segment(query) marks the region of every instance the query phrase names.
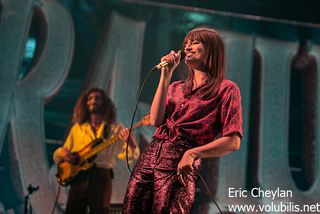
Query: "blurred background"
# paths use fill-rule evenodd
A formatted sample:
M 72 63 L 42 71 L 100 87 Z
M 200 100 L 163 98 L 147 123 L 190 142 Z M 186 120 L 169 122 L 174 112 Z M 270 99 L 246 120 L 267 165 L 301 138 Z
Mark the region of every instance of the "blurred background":
M 184 36 L 191 29 L 198 26 L 210 26 L 222 33 L 228 55 L 227 77 L 239 85 L 242 96 L 244 119 L 244 135 L 240 151 L 223 158 L 206 160 L 201 172 L 209 188 L 225 213 L 251 213 L 246 211 L 232 212 L 227 206 L 231 204 L 278 204 L 285 200 L 285 210 L 270 209 L 264 213 L 292 213 L 292 205 L 316 204 L 320 195 L 319 176 L 319 95 L 318 91 L 320 50 L 320 23 L 319 2 L 310 0 L 300 1 L 250 0 L 156 0 L 152 1 L 134 0 L 0 0 L 0 7 L 0 93 L 1 97 L 0 130 L 0 213 L 23 213 L 26 199 L 30 199 L 30 204 L 35 213 L 49 213 L 55 205 L 55 213 L 63 213 L 68 188 L 63 187 L 58 195 L 58 185 L 55 179 L 55 166 L 52 159 L 53 151 L 62 145 L 72 125 L 72 115 L 76 100 L 85 89 L 96 86 L 106 89 L 117 106 L 119 121 L 129 127 L 140 86 L 150 69 L 168 52 L 181 49 Z M 228 188 L 241 188 L 249 191 L 256 186 L 266 190 L 282 189 L 293 191 L 293 196 L 272 200 L 266 197 L 250 198 L 228 197 Z M 112 204 L 114 212 L 120 209 L 129 174 L 125 164 L 118 161 L 113 184 Z M 155 72 L 147 79 L 140 101 L 136 121 L 148 112 L 159 78 L 159 73 Z M 192 213 L 218 213 L 217 209 L 200 182 Z M 142 126 L 135 134 L 143 151 L 150 141 L 154 128 Z M 174 80 L 186 78 L 183 62 L 174 75 Z M 40 188 L 30 193 L 29 185 Z

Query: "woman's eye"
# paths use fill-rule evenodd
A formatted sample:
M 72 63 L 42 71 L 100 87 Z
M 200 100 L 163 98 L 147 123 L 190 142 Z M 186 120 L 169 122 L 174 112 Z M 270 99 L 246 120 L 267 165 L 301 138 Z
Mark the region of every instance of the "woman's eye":
M 192 45 L 195 45 L 200 43 L 200 41 L 194 40 L 195 41 L 191 41 L 189 42 L 184 44 L 184 48 L 185 47 Z

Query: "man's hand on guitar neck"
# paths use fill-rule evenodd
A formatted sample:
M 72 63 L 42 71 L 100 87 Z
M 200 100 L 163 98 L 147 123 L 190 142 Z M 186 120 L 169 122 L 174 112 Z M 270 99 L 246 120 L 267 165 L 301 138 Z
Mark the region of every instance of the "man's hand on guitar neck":
M 120 131 L 119 135 L 119 139 L 124 142 L 126 142 L 128 138 L 129 134 L 129 128 L 124 128 Z M 131 133 L 130 140 L 129 142 L 131 143 L 129 145 L 134 149 L 138 146 L 137 143 L 137 142 Z
M 140 150 L 138 144 L 138 143 L 133 134 L 131 134 L 130 137 L 129 144 L 128 157 L 129 163 L 138 158 L 140 154 Z M 119 140 L 120 140 L 125 143 L 124 144 L 122 148 L 122 151 L 116 156 L 121 160 L 126 160 L 127 152 L 127 148 L 126 141 L 128 140 L 129 132 L 129 128 L 122 128 L 122 129 L 119 134 Z

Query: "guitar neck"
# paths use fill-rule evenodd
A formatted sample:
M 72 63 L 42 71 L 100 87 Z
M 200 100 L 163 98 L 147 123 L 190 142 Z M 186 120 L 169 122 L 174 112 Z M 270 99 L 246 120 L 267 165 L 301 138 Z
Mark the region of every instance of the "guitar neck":
M 87 152 L 81 156 L 81 158 L 84 162 L 85 161 L 92 157 L 101 151 L 105 148 L 109 146 L 118 141 L 119 141 L 119 137 L 117 136 L 113 136 L 111 133 L 111 136 L 107 139 L 105 140 L 101 143 L 97 145 L 92 148 Z M 132 131 L 142 126 L 142 124 L 140 121 L 136 123 L 132 126 Z
M 134 124 L 133 123 L 132 130 L 133 131 L 141 126 L 142 126 L 142 124 L 140 120 L 139 122 L 138 122 Z
M 108 139 L 103 141 L 103 142 L 92 148 L 86 153 L 84 155 L 83 154 L 81 158 L 84 162 L 85 161 L 92 157 L 98 153 L 105 148 L 111 145 L 117 141 L 119 139 L 116 139 L 113 137 L 109 138 Z

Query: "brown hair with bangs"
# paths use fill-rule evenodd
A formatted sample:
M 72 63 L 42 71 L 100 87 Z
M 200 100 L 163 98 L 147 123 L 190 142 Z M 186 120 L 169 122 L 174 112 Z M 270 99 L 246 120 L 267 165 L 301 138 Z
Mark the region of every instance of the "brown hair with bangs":
M 116 121 L 116 109 L 113 102 L 112 101 L 102 89 L 96 88 L 90 88 L 81 95 L 77 101 L 76 105 L 74 109 L 73 120 L 74 123 L 77 123 L 82 124 L 90 120 L 90 113 L 88 108 L 87 103 L 88 98 L 91 93 L 96 92 L 100 93 L 102 98 L 102 107 L 103 111 L 102 114 L 104 115 L 106 123 L 110 124 Z
M 187 33 L 184 40 L 184 45 L 189 40 L 191 41 L 196 40 L 202 43 L 204 47 L 206 55 L 205 60 L 205 71 L 208 75 L 208 79 L 206 84 L 202 90 L 200 90 L 204 93 L 199 93 L 199 98 L 205 99 L 209 99 L 214 97 L 218 93 L 219 87 L 225 76 L 225 66 L 226 62 L 225 57 L 225 50 L 223 41 L 219 33 L 213 29 L 208 27 L 200 27 L 194 29 Z M 188 66 L 189 70 L 188 78 L 187 78 L 185 87 L 184 89 L 187 96 L 191 93 L 192 89 L 194 74 L 193 69 Z

